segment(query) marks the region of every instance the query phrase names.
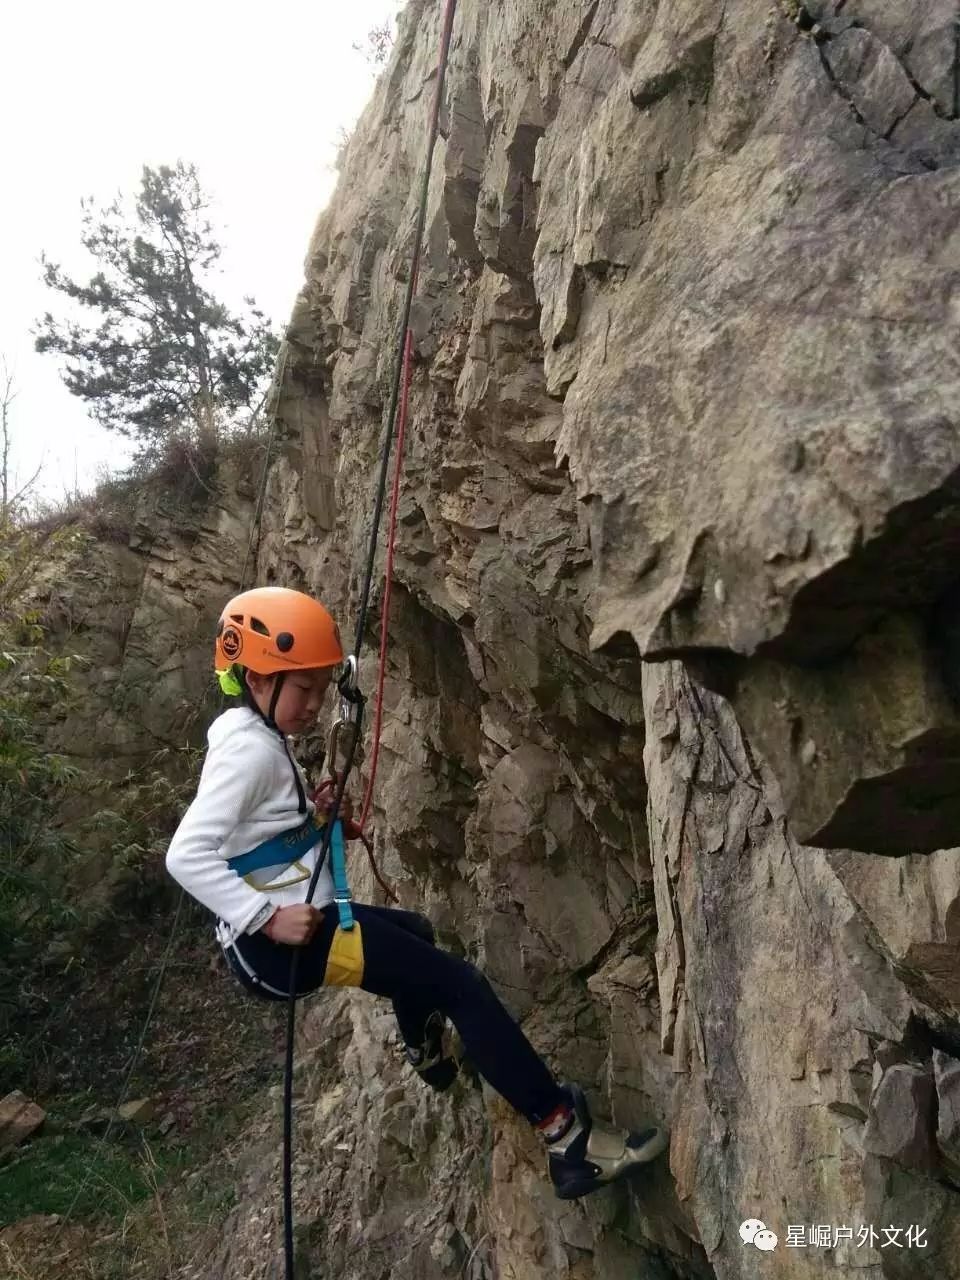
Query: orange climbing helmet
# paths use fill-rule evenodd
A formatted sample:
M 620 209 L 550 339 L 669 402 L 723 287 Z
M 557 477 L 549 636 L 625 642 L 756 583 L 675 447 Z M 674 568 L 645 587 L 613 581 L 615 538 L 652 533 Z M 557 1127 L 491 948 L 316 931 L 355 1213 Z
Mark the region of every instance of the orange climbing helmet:
M 226 672 L 236 665 L 264 675 L 285 671 L 336 666 L 343 661 L 342 644 L 336 622 L 326 608 L 318 601 L 300 591 L 279 587 L 262 587 L 246 591 L 232 598 L 223 609 L 217 628 L 215 651 L 215 670 L 219 673 Z

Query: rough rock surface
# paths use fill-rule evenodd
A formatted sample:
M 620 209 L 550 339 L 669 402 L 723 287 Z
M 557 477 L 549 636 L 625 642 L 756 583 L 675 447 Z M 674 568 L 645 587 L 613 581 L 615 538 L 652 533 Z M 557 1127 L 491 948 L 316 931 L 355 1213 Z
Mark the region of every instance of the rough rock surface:
M 901 854 L 952 846 L 960 812 L 954 581 L 960 526 L 955 379 L 959 135 L 954 4 L 774 3 L 762 15 L 752 3 L 528 2 L 459 6 L 428 220 L 427 255 L 414 327 L 420 364 L 413 395 L 418 432 L 404 520 L 405 554 L 418 587 L 452 621 L 469 620 L 491 542 L 523 546 L 538 593 L 578 599 L 578 627 L 591 646 L 657 657 L 710 654 L 732 678 L 752 735 L 776 761 L 795 832 L 804 842 Z M 393 59 L 345 155 L 345 182 L 314 236 L 279 391 L 289 467 L 275 474 L 274 505 L 285 507 L 286 549 L 336 527 L 337 512 L 367 510 L 369 454 L 386 399 L 433 78 L 439 6 L 412 0 Z M 848 689 L 847 708 L 830 715 L 838 683 Z M 874 691 L 897 680 L 895 707 Z
M 873 1266 L 877 1275 L 956 1275 L 960 1228 L 956 1189 L 936 1149 L 937 1095 L 932 1061 L 941 1037 L 956 1039 L 959 1005 L 920 999 L 897 961 L 897 930 L 885 917 L 897 899 L 888 889 L 859 904 L 848 891 L 830 853 L 794 845 L 775 786 L 753 756 L 727 704 L 693 684 L 677 663 L 648 668 L 644 676 L 651 849 L 657 891 L 662 1042 L 679 1076 L 674 1098 L 671 1164 L 680 1200 L 690 1207 L 718 1277 L 767 1275 L 773 1259 L 741 1246 L 737 1228 L 742 1218 L 761 1218 L 785 1241 L 789 1225 L 925 1226 L 929 1244 L 895 1259 L 887 1249 L 840 1238 L 830 1253 L 789 1249 L 777 1258 L 774 1274 L 795 1277 L 820 1274 L 820 1266 L 854 1276 Z
M 32 591 L 52 648 L 83 659 L 75 680 L 79 696 L 50 715 L 49 746 L 109 777 L 122 776 L 137 759 L 164 748 L 180 749 L 188 738 L 203 742 L 202 713 L 209 709 L 210 660 L 215 622 L 224 600 L 237 589 L 253 526 L 254 496 L 249 480 L 232 464 L 225 464 L 207 491 L 190 495 L 158 485 L 143 485 L 140 496 L 115 517 L 108 536 L 84 533 L 60 546 L 38 572 Z M 254 572 L 252 556 L 247 577 Z
M 112 834 L 107 823 L 102 848 L 96 825 L 87 821 L 101 809 L 114 810 L 124 801 L 124 790 L 162 773 L 169 783 L 183 783 L 194 771 L 188 748 L 204 746 L 206 726 L 217 703 L 210 662 L 216 619 L 226 598 L 237 591 L 253 529 L 255 498 L 246 463 L 225 460 L 209 484 L 146 483 L 102 507 L 92 524 L 82 516 L 49 543 L 31 583 L 29 601 L 43 627 L 48 651 L 80 658 L 65 678 L 66 692 L 39 712 L 47 746 L 86 773 L 91 789 L 72 789 L 57 803 L 53 822 L 70 833 L 80 819 L 86 822 L 81 859 L 75 873 L 90 910 L 109 909 L 111 895 L 127 873 L 111 846 Z M 163 830 L 152 836 L 148 825 L 142 835 L 163 851 Z M 143 803 L 128 811 L 138 821 Z M 256 569 L 251 554 L 247 578 Z
M 960 1058 L 960 721 L 957 716 L 960 196 L 956 6 L 952 3 L 663 0 L 460 0 L 444 100 L 414 327 L 415 357 L 376 817 L 379 851 L 405 902 L 429 912 L 445 945 L 478 959 L 556 1070 L 583 1082 L 598 1109 L 621 1123 L 669 1122 L 671 1156 L 635 1181 L 573 1206 L 551 1198 L 534 1138 L 499 1101 L 464 1083 L 450 1100 L 429 1097 L 392 1056 L 389 1009 L 356 995 L 316 999 L 301 1027 L 296 1194 L 300 1255 L 344 1280 L 629 1280 L 673 1277 L 960 1277 L 955 1064 Z M 270 476 L 259 577 L 317 588 L 352 620 L 406 283 L 441 15 L 438 0 L 409 0 L 391 60 L 345 154 L 342 183 L 314 234 L 275 389 L 278 458 Z M 189 1277 L 278 1276 L 277 1164 L 275 1149 L 255 1152 L 220 1254 L 198 1260 Z M 739 1222 L 760 1217 L 781 1239 L 772 1253 L 742 1243 Z M 818 1242 L 788 1248 L 788 1228 L 803 1226 Z

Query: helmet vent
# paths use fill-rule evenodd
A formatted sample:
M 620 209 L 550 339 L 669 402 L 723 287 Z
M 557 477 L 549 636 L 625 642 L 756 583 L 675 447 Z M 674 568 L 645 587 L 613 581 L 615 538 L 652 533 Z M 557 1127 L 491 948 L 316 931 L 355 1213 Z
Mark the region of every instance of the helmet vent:
M 278 650 L 282 653 L 286 653 L 293 647 L 294 641 L 294 636 L 288 632 L 282 632 L 277 635 L 275 642 Z
M 230 616 L 231 620 L 237 623 L 242 625 L 244 621 L 244 614 L 231 614 Z
M 258 618 L 252 617 L 249 624 L 250 628 L 254 631 L 265 636 L 269 636 L 270 634 L 269 628 Z

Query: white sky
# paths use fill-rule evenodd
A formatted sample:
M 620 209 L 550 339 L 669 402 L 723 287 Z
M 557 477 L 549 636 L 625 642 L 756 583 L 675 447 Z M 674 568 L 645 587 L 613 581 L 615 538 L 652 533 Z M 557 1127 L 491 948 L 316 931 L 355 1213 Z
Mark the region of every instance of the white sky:
M 88 261 L 79 245 L 81 196 L 93 195 L 99 205 L 137 189 L 142 166 L 192 160 L 214 205 L 211 217 L 224 245 L 222 298 L 232 304 L 251 293 L 277 326 L 285 323 L 302 280 L 302 265 L 314 220 L 334 189 L 333 163 L 341 129 L 349 130 L 372 91 L 376 71 L 352 44 L 363 43 L 371 27 L 394 21 L 402 0 L 184 0 L 146 6 L 111 0 L 48 0 L 4 6 L 4 57 L 0 79 L 4 188 L 0 206 L 0 353 L 14 370 L 18 396 L 12 408 L 16 472 L 22 482 L 43 459 L 43 492 L 56 499 L 76 484 L 88 487 L 101 467 L 122 465 L 125 438 L 99 428 L 61 384 L 56 357 L 35 354 L 29 328 L 59 298 L 39 283 L 41 250 L 81 275 Z

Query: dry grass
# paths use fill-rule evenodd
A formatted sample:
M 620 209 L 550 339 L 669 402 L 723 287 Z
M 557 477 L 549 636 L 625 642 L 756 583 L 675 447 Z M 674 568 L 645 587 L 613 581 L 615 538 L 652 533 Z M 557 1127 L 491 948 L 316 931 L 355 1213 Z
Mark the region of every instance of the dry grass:
M 249 486 L 260 473 L 268 432 L 261 428 L 224 437 L 214 446 L 182 435 L 171 435 L 161 447 L 135 461 L 124 474 L 103 476 L 89 493 L 77 490 L 58 500 L 48 500 L 35 504 L 23 527 L 45 535 L 76 524 L 101 541 L 125 543 L 143 507 L 144 496 L 186 508 L 204 504 L 218 497 L 218 472 L 225 463 L 233 466 L 239 481 Z
M 150 1196 L 136 1204 L 127 1198 L 120 1214 L 90 1222 L 71 1222 L 58 1215 L 32 1215 L 0 1231 L 0 1276 L 5 1280 L 147 1280 L 173 1280 L 210 1255 L 222 1237 L 224 1221 L 233 1204 L 233 1158 L 224 1159 L 224 1149 L 209 1153 L 206 1160 L 170 1182 L 150 1143 L 145 1143 L 142 1158 L 145 1179 L 150 1185 Z M 123 1198 L 122 1188 L 111 1186 L 111 1196 Z
M 164 1194 L 157 1185 L 155 1197 L 149 1204 L 131 1206 L 118 1227 L 112 1230 L 60 1222 L 56 1217 L 37 1216 L 0 1231 L 0 1275 L 6 1280 L 138 1280 L 172 1280 L 179 1270 L 208 1255 L 221 1237 L 226 1209 L 222 1203 L 211 1210 L 191 1203 L 183 1188 L 168 1189 Z

